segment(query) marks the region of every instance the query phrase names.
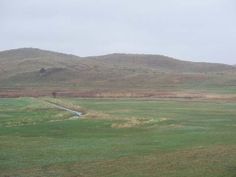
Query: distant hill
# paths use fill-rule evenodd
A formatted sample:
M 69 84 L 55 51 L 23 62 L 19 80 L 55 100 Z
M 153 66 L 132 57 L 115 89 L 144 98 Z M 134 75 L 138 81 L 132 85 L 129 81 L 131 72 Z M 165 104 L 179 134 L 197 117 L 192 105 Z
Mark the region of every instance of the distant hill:
M 16 49 L 0 52 L 0 63 L 1 71 L 3 71 L 8 75 L 14 75 L 17 73 L 23 73 L 28 72 L 35 71 L 43 67 L 51 68 L 56 67 L 56 68 L 61 67 L 69 67 L 68 64 L 71 64 L 76 65 L 76 63 L 72 63 L 77 61 L 80 57 L 60 53 L 43 50 L 31 48 L 24 48 L 20 49 Z
M 88 59 L 97 60 L 98 60 L 107 64 L 120 67 L 137 68 L 146 68 L 154 70 L 164 71 L 177 72 L 189 72 L 193 73 L 202 72 L 216 72 L 230 70 L 234 67 L 229 65 L 223 64 L 210 63 L 198 62 L 194 62 L 178 60 L 173 58 L 161 55 L 156 55 L 134 54 L 110 54 L 110 55 L 91 57 Z
M 235 67 L 230 65 L 210 63 L 204 63 L 185 61 L 179 60 L 165 56 L 159 55 L 131 54 L 111 54 L 102 56 L 86 57 L 82 57 L 32 48 L 21 48 L 0 52 L 0 90 L 8 88 L 34 88 L 39 90 L 47 88 L 48 89 L 56 88 L 62 90 L 122 90 L 135 90 L 139 89 L 144 90 L 170 90 L 193 89 L 197 88 L 204 89 L 211 87 L 215 88 L 226 85 L 232 86 L 236 83 L 235 79 Z

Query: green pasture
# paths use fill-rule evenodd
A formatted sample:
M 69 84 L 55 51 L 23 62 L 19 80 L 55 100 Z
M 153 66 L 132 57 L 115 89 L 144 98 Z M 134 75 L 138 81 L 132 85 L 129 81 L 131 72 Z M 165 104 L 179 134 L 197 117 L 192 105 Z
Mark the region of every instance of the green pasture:
M 163 100 L 107 99 L 74 99 L 64 98 L 59 101 L 65 105 L 79 106 L 87 113 L 77 120 L 71 113 L 59 109 L 47 102 L 45 98 L 20 98 L 10 99 L 0 99 L 0 176 L 7 177 L 30 177 L 34 176 L 63 177 L 94 177 L 98 176 L 103 177 L 184 177 L 236 177 L 236 102 L 218 101 L 171 100 L 167 101 Z

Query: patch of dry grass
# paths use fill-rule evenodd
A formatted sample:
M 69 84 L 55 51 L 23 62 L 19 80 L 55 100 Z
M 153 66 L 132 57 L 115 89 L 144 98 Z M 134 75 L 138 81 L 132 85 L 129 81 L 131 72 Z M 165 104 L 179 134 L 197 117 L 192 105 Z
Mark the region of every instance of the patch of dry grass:
M 113 128 L 129 128 L 141 126 L 145 124 L 152 123 L 150 122 L 154 122 L 154 120 L 152 119 L 142 119 L 138 118 L 140 119 L 133 117 L 132 117 L 128 119 L 124 122 L 120 123 L 114 123 L 110 126 Z

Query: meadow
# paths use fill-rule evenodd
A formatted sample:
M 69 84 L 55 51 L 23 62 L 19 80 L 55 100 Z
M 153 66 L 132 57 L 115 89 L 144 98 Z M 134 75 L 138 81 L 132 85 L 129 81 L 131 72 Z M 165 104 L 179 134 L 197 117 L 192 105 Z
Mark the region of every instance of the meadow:
M 0 103 L 0 177 L 24 177 L 41 176 L 56 177 L 60 176 L 67 177 L 79 176 L 86 177 L 165 177 L 236 177 L 236 102 L 231 101 L 189 100 L 185 99 L 179 100 L 111 99 L 98 99 L 62 98 L 58 99 L 46 98 L 1 98 Z M 80 110 L 85 114 L 79 118 L 70 113 L 55 107 L 49 102 L 54 102 L 75 110 Z

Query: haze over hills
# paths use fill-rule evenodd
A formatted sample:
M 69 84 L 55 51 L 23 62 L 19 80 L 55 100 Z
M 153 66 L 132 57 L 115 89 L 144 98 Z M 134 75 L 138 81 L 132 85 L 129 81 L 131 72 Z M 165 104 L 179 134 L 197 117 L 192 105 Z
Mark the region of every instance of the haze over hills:
M 181 90 L 192 90 L 199 89 L 205 90 L 214 89 L 218 90 L 222 88 L 224 90 L 227 86 L 227 90 L 232 91 L 235 87 L 236 83 L 235 76 L 235 67 L 230 65 L 222 64 L 193 62 L 180 60 L 160 55 L 130 54 L 111 54 L 102 56 L 86 57 L 82 57 L 32 48 L 21 48 L 0 52 L 0 87 L 1 91 L 6 91 L 6 89 L 23 89 L 30 88 L 39 91 L 47 89 L 67 90 L 75 92 L 77 90 L 90 91 L 101 90 L 105 91 L 116 90 L 124 92 L 126 90 L 151 90 L 165 91 L 168 90 L 174 91 Z

